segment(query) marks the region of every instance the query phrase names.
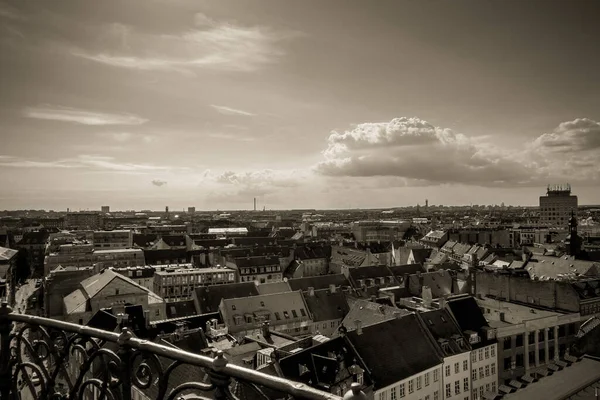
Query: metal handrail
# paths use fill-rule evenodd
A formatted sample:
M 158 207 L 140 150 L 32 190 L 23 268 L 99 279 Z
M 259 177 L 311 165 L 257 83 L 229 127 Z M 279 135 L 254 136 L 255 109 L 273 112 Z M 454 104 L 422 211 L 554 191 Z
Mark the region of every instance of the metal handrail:
M 112 332 L 90 327 L 53 319 L 30 315 L 15 313 L 4 302 L 0 308 L 0 332 L 3 336 L 2 347 L 0 354 L 0 375 L 7 368 L 4 364 L 8 360 L 5 351 L 10 344 L 10 339 L 6 340 L 5 336 L 10 333 L 11 328 L 7 328 L 7 324 L 18 323 L 49 328 L 115 343 L 122 347 L 128 347 L 203 368 L 209 371 L 215 371 L 222 375 L 288 394 L 295 398 L 314 400 L 343 400 L 340 396 L 318 390 L 307 385 L 232 364 L 228 363 L 221 350 L 214 359 L 203 355 L 195 354 L 179 349 L 137 338 L 125 327 L 121 333 Z M 360 385 L 355 383 L 349 392 L 344 395 L 343 399 L 348 400 L 367 399 Z M 0 400 L 4 400 L 0 395 Z

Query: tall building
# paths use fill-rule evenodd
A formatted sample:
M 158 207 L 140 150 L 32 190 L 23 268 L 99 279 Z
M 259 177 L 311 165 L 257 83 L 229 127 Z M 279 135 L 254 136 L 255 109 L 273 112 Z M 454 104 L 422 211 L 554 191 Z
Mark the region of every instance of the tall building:
M 192 214 L 195 213 L 196 210 L 195 207 L 188 207 L 188 213 Z
M 101 206 L 101 212 L 104 213 L 109 213 L 110 211 L 110 206 Z
M 564 185 L 548 185 L 546 196 L 540 196 L 539 202 L 540 212 L 540 223 L 548 225 L 566 226 L 571 217 L 571 212 L 577 213 L 578 204 L 578 200 L 577 196 L 571 194 L 571 188 L 569 184 Z

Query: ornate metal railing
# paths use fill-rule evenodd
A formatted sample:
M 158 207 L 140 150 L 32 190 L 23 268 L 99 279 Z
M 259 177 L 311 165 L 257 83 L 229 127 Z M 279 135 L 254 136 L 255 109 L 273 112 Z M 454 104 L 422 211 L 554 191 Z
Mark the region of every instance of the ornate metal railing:
M 221 351 L 214 358 L 192 353 L 134 337 L 127 328 L 122 328 L 120 333 L 105 331 L 85 326 L 34 316 L 14 313 L 4 302 L 0 308 L 0 400 L 50 399 L 54 400 L 71 399 L 131 400 L 146 399 L 168 400 L 187 399 L 201 400 L 214 399 L 282 399 L 343 400 L 338 396 L 317 390 L 309 386 L 228 363 Z M 342 399 L 367 399 L 359 384 L 353 384 L 351 389 Z

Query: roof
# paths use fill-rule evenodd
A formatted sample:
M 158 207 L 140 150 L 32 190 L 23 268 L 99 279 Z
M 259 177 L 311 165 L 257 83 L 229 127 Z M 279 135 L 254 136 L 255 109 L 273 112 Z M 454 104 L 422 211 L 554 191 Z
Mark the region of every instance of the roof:
M 462 332 L 469 331 L 481 333 L 483 328 L 489 326 L 489 325 L 474 297 L 469 296 L 463 298 L 453 299 L 449 300 L 447 304 L 452 314 L 459 326 Z M 473 348 L 476 348 L 485 346 L 490 343 L 486 339 L 485 335 L 480 335 L 482 340 L 479 344 L 472 345 Z
M 254 256 L 248 257 L 235 258 L 234 261 L 238 268 L 257 267 L 269 265 L 280 265 L 279 258 L 276 256 Z
M 460 256 L 461 256 L 467 253 L 471 247 L 471 245 L 470 244 L 462 243 L 457 243 L 452 249 L 455 255 L 456 254 Z
M 264 283 L 257 285 L 257 289 L 260 295 L 277 293 L 286 292 L 292 291 L 288 283 L 288 282 L 281 281 L 281 282 Z
M 432 249 L 422 248 L 412 248 L 411 250 L 413 259 L 414 259 L 415 264 L 425 264 L 426 261 L 430 256 L 432 252 Z
M 332 293 L 327 288 L 322 290 L 315 290 L 312 295 L 310 294 L 305 294 L 305 300 L 314 322 L 328 321 L 341 319 L 349 312 L 349 306 L 344 293 L 339 291 Z
M 314 387 L 326 390 L 353 375 L 352 367 L 356 364 L 363 372 L 366 368 L 362 363 L 360 357 L 349 343 L 346 338 L 339 337 L 316 345 L 283 358 L 279 362 L 282 373 L 284 377 L 293 381 L 304 383 Z M 371 382 L 368 374 L 363 374 L 364 385 L 369 386 Z M 342 364 L 345 368 L 345 370 L 338 369 Z
M 433 298 L 437 298 L 452 294 L 453 282 L 452 275 L 446 270 L 441 270 L 437 271 L 410 275 L 409 280 L 409 290 L 412 295 L 421 295 L 423 286 L 428 286 L 431 290 Z
M 219 308 L 224 321 L 231 333 L 232 328 L 249 329 L 254 329 L 260 326 L 259 316 L 265 317 L 272 325 L 283 324 L 291 321 L 310 320 L 306 311 L 307 307 L 301 291 L 288 292 L 253 296 L 248 297 L 223 299 Z M 235 320 L 235 316 L 240 316 L 244 317 L 249 314 L 253 316 L 249 323 L 243 317 L 240 324 L 236 324 Z
M 471 350 L 470 346 L 464 339 L 463 333 L 450 314 L 446 309 L 440 309 L 419 314 L 424 322 L 426 327 L 440 346 L 440 350 L 444 356 L 449 356 L 466 352 Z M 447 342 L 447 346 L 443 345 Z
M 164 235 L 160 238 L 164 243 L 171 247 L 177 247 L 186 246 L 187 242 L 187 235 Z
M 330 274 L 328 275 L 316 276 L 291 279 L 288 280 L 288 283 L 292 291 L 301 290 L 306 291 L 311 287 L 316 290 L 329 288 L 331 284 L 337 287 L 349 287 L 350 283 L 347 279 L 344 274 Z
M 152 246 L 158 239 L 158 235 L 154 234 L 133 234 L 133 245 L 136 246 L 143 248 L 147 248 Z
M 441 250 L 446 251 L 452 251 L 453 249 L 457 244 L 457 242 L 450 240 L 449 240 L 442 246 Z
M 355 281 L 362 279 L 370 279 L 380 277 L 394 276 L 403 277 L 404 274 L 412 274 L 423 271 L 421 264 L 407 264 L 409 265 L 393 266 L 380 265 L 376 266 L 370 266 L 354 268 L 349 269 L 350 277 Z
M 180 249 L 158 249 L 154 250 L 144 249 L 143 251 L 145 260 L 147 264 L 151 265 L 155 265 L 163 262 L 164 261 L 173 262 L 173 260 L 182 259 L 189 261 L 188 256 L 186 249 L 182 248 Z
M 215 234 L 234 233 L 248 233 L 248 229 L 244 227 L 222 227 L 220 228 L 209 228 L 208 231 L 209 234 Z
M 222 299 L 237 298 L 260 295 L 254 282 L 240 282 L 242 283 L 237 283 L 218 285 L 195 287 L 193 296 L 199 314 L 218 312 L 220 303 Z
M 356 330 L 355 321 L 361 321 L 361 326 L 366 327 L 390 320 L 400 318 L 412 313 L 411 311 L 377 303 L 366 300 L 349 298 L 348 302 L 350 306 L 349 310 L 341 323 L 349 330 Z
M 189 316 L 196 315 L 196 311 L 195 306 L 193 300 L 185 300 L 181 301 L 167 302 L 166 305 L 166 314 L 168 319 L 174 318 L 185 317 Z
M 349 331 L 346 335 L 358 353 L 364 361 L 373 378 L 374 384 L 373 390 L 378 390 L 438 365 L 442 362 L 434 345 L 427 336 L 423 326 L 414 313 L 399 319 L 394 319 L 377 324 L 362 328 L 362 335 L 357 331 Z
M 100 310 L 95 313 L 86 325 L 86 326 L 103 330 L 108 331 L 113 331 L 117 328 L 118 324 L 117 318 L 112 314 L 104 310 Z
M 569 256 L 556 257 L 552 256 L 535 255 L 526 263 L 525 267 L 531 277 L 547 277 L 551 279 L 556 279 L 559 274 L 564 274 L 577 273 L 581 275 L 594 276 L 600 276 L 600 263 L 583 260 L 578 260 L 573 257 Z
M 64 306 L 64 310 L 65 314 L 69 314 L 85 312 L 87 309 L 87 298 L 84 293 L 81 289 L 76 289 L 76 290 L 67 295 L 63 300 Z
M 18 244 L 21 245 L 25 244 L 30 245 L 41 245 L 45 244 L 49 236 L 49 232 L 44 230 L 40 231 L 30 232 L 25 232 L 22 237 Z
M 294 249 L 294 258 L 302 260 L 310 259 L 314 259 L 329 258 L 331 255 L 331 245 L 324 246 L 326 245 L 306 245 L 304 246 L 300 246 Z
M 9 249 L 11 248 L 0 247 L 0 261 L 8 261 L 12 259 L 18 252 L 17 250 Z

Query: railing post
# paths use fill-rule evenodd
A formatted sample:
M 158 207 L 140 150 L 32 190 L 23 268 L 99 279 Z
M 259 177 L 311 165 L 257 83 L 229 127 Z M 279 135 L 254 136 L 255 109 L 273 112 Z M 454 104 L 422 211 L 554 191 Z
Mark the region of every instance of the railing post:
M 128 342 L 133 335 L 127 327 L 124 327 L 119 337 L 118 342 L 119 346 L 118 355 L 121 361 L 120 380 L 121 378 L 122 400 L 131 400 L 132 396 L 132 378 L 131 374 L 132 370 L 131 359 L 132 352 Z
M 227 393 L 230 382 L 230 377 L 226 375 L 221 373 L 221 372 L 227 364 L 227 360 L 223 354 L 223 353 L 220 349 L 216 355 L 212 363 L 213 364 L 211 370 L 208 372 L 209 374 L 211 384 L 214 386 L 214 400 L 224 400 L 228 398 Z
M 12 311 L 11 307 L 9 306 L 7 302 L 2 302 L 0 309 L 0 400 L 9 400 L 12 382 L 11 360 L 10 337 L 14 323 L 7 318 Z

